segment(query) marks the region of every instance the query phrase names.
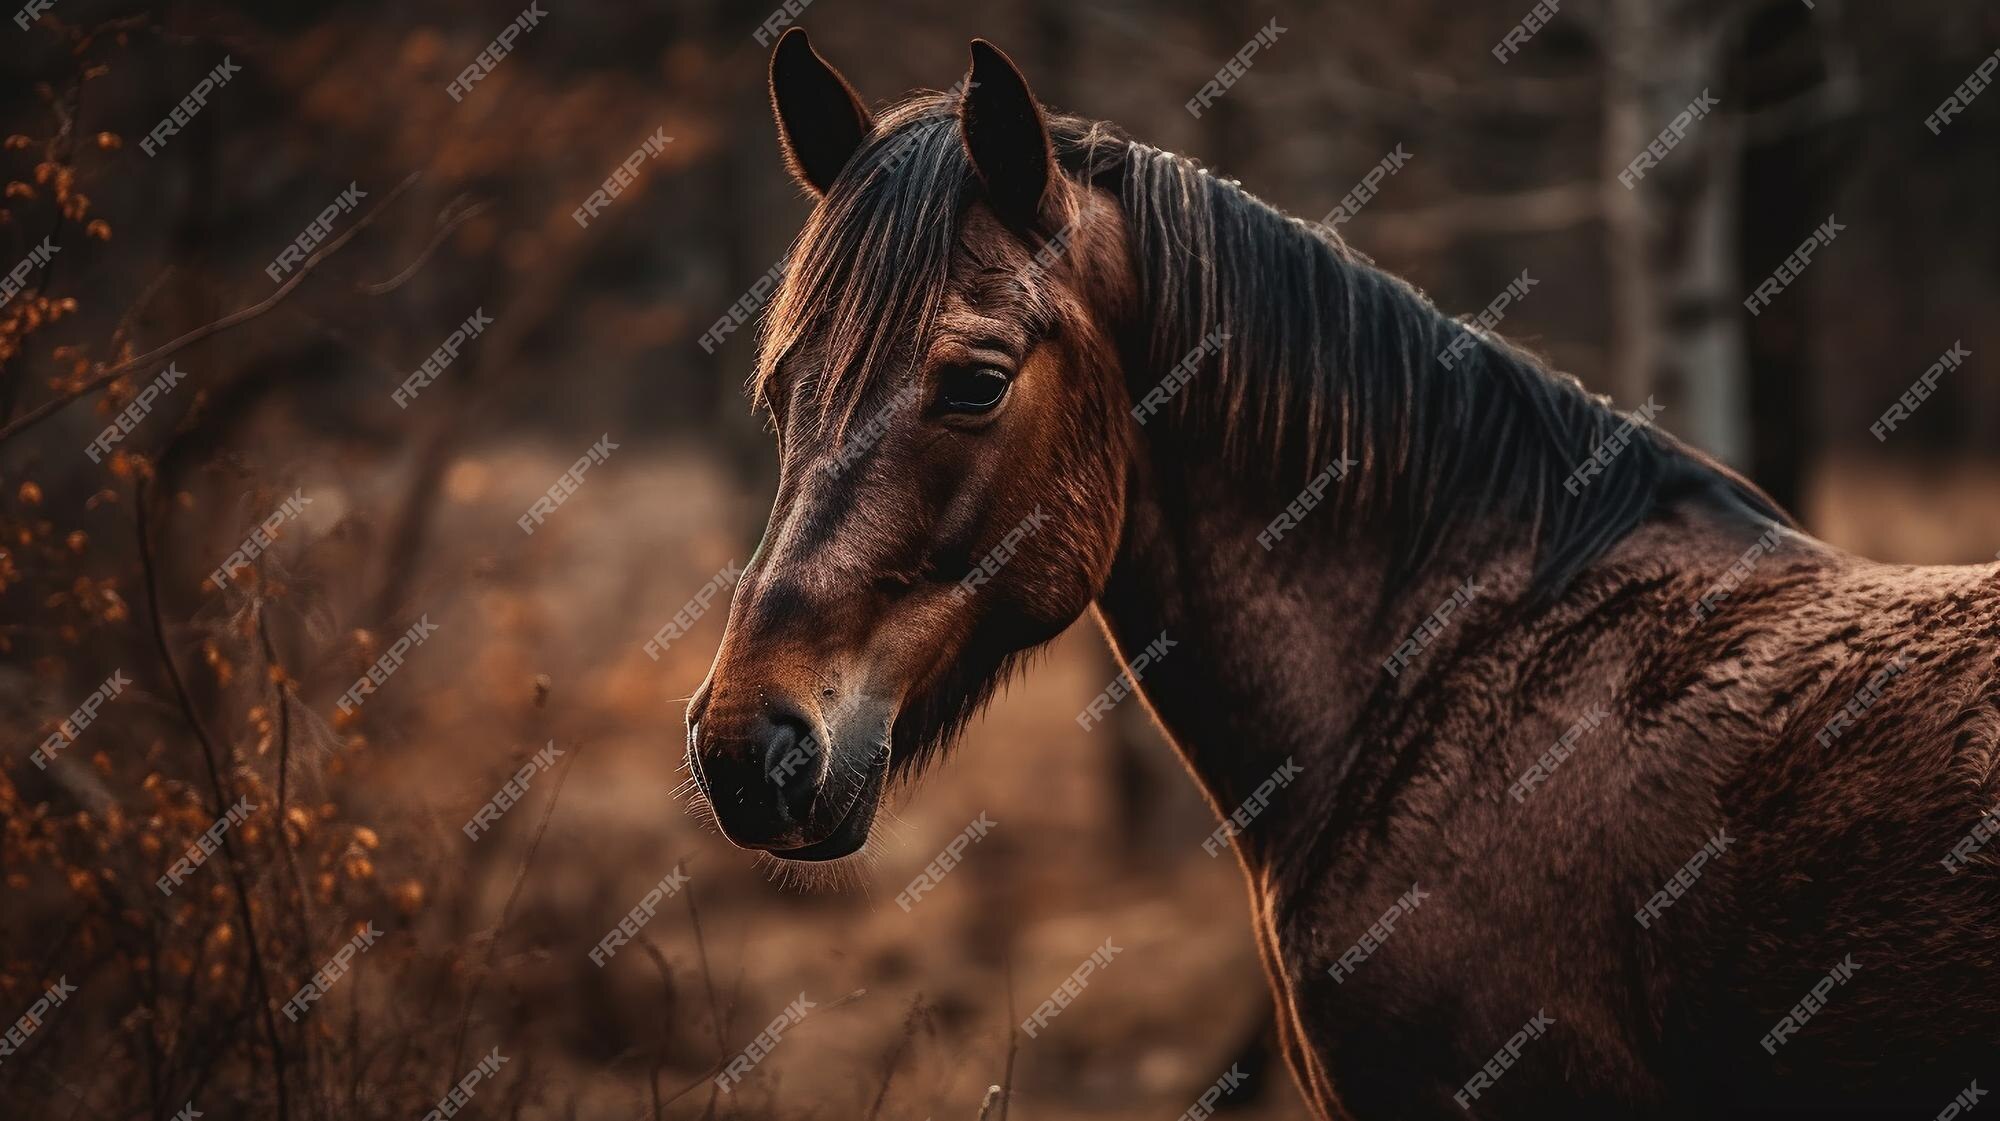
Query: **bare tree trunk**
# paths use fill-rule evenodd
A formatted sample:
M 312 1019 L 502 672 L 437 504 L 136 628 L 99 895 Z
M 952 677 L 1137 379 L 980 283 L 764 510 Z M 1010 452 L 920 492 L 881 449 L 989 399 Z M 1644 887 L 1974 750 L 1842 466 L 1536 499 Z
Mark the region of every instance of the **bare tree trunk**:
M 1645 143 L 1645 98 L 1640 77 L 1650 69 L 1646 56 L 1651 35 L 1651 17 L 1647 0 L 1607 0 L 1601 29 L 1607 63 L 1602 118 L 1602 182 L 1606 264 L 1610 288 L 1611 330 L 1607 369 L 1609 394 L 1620 406 L 1635 407 L 1654 389 L 1654 355 L 1657 347 L 1652 310 L 1655 302 L 1650 244 L 1652 220 L 1645 196 L 1623 186 L 1618 175 Z
M 1741 154 L 1735 117 L 1726 108 L 1705 124 L 1712 129 L 1708 143 L 1687 157 L 1701 164 L 1685 204 L 1679 254 L 1662 307 L 1664 344 L 1659 357 L 1662 378 L 1669 390 L 1677 433 L 1734 466 L 1747 467 L 1752 448 L 1748 421 L 1748 372 L 1742 337 L 1736 259 Z
M 1746 294 L 1832 210 L 1843 160 L 1833 158 L 1843 132 L 1839 124 L 1856 92 L 1830 62 L 1831 37 L 1821 17 L 1830 17 L 1835 6 L 1823 0 L 1815 13 L 1786 4 L 1770 4 L 1753 17 L 1737 53 L 1736 67 L 1747 119 L 1744 155 L 1737 168 L 1744 214 L 1734 244 L 1738 294 Z M 1796 511 L 1804 499 L 1808 475 L 1817 452 L 1816 417 L 1804 404 L 1812 400 L 1812 331 L 1806 322 L 1819 276 L 1811 269 L 1755 318 L 1745 318 L 1740 350 L 1757 375 L 1748 392 L 1748 422 L 1753 432 L 1747 470 L 1781 505 Z
M 1742 464 L 1748 456 L 1745 368 L 1735 307 L 1734 239 L 1736 230 L 1740 147 L 1724 80 L 1727 49 L 1736 21 L 1707 0 L 1662 5 L 1648 0 L 1605 0 L 1599 25 L 1606 63 L 1601 165 L 1612 316 L 1609 384 L 1615 401 L 1631 408 L 1657 395 L 1677 433 L 1728 462 Z M 1652 166 L 1632 165 L 1651 149 Z M 1680 121 L 1679 134 L 1661 132 Z M 1709 110 L 1705 97 L 1724 102 Z

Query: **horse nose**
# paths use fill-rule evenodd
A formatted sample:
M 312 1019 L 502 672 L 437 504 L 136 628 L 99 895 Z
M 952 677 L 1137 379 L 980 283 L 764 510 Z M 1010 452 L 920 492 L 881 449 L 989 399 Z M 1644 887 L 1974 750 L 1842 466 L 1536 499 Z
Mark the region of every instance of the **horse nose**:
M 781 712 L 766 720 L 768 729 L 762 754 L 764 775 L 777 789 L 776 809 L 789 825 L 803 823 L 818 791 L 817 779 L 821 750 L 809 724 L 795 713 Z
M 809 721 L 795 710 L 783 707 L 758 712 L 734 731 L 701 727 L 696 755 L 705 791 L 727 838 L 743 847 L 768 847 L 789 842 L 803 826 L 817 793 L 822 749 Z

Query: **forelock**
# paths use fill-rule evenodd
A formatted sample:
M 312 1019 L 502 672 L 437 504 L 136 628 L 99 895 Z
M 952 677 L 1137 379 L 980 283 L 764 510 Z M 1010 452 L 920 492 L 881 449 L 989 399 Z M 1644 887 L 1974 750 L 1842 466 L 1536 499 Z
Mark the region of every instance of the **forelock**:
M 767 401 L 782 357 L 801 342 L 812 342 L 819 361 L 793 391 L 815 393 L 820 411 L 841 424 L 885 377 L 896 358 L 923 354 L 948 289 L 957 228 L 974 176 L 960 140 L 955 100 L 944 94 L 929 94 L 887 110 L 809 218 L 792 247 L 780 286 L 764 324 L 750 390 L 759 405 Z

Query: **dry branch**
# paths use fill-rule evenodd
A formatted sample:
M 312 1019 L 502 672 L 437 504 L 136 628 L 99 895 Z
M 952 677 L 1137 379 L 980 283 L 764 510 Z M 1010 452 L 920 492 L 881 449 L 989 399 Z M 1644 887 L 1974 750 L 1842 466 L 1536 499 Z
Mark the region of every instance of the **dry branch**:
M 79 387 L 70 390 L 0 427 L 0 445 L 56 413 L 68 404 L 101 389 L 131 371 L 156 364 L 205 339 L 266 314 L 292 293 L 317 267 L 366 228 L 416 182 L 421 174 L 413 171 L 378 204 L 342 233 L 327 242 L 303 262 L 295 273 L 264 299 L 192 330 L 147 353 L 113 365 L 96 374 Z
M 217 746 L 200 718 L 170 648 L 165 631 L 158 572 L 153 555 L 147 510 L 151 499 L 151 488 L 142 478 L 134 493 L 139 559 L 146 587 L 148 621 L 158 654 L 182 714 L 200 744 L 213 796 L 215 817 L 222 818 L 232 803 L 225 789 Z M 260 944 L 249 901 L 249 890 L 232 831 L 223 831 L 221 838 L 224 866 L 235 890 L 238 912 L 244 928 L 248 962 L 255 979 L 264 1028 L 272 1050 L 278 1118 L 282 1121 L 289 1117 L 288 1106 L 286 1057 L 275 1019 Z

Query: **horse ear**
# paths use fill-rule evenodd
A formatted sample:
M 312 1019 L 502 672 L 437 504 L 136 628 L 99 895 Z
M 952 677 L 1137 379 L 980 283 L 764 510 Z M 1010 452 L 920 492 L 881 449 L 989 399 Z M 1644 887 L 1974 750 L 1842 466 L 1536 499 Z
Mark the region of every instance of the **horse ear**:
M 961 133 L 964 145 L 987 191 L 991 205 L 1005 219 L 1028 225 L 1038 216 L 1049 181 L 1052 160 L 1050 140 L 1043 112 L 1021 72 L 1007 55 L 981 38 L 970 43 L 971 64 L 960 100 Z
M 822 197 L 862 143 L 873 122 L 849 82 L 815 52 L 802 28 L 794 26 L 782 35 L 772 54 L 768 84 L 787 166 L 798 182 Z

